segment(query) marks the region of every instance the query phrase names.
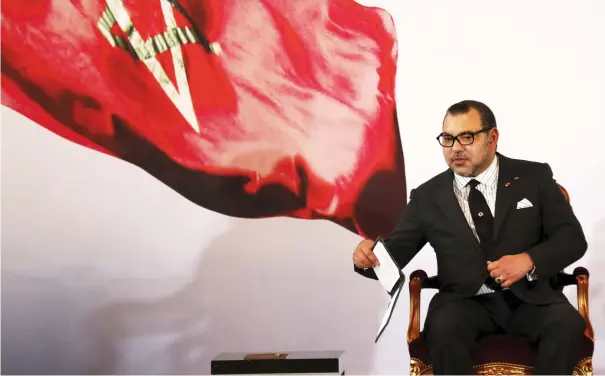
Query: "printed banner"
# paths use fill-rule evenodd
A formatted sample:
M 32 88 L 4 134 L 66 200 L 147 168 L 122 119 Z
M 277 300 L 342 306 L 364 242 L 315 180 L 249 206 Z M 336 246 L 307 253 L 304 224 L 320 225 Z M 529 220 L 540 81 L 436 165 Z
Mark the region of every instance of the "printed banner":
M 2 9 L 2 103 L 63 138 L 136 165 L 194 203 L 216 212 L 235 217 L 257 218 L 281 216 L 329 220 L 365 237 L 387 236 L 406 203 L 404 163 L 396 114 L 395 89 L 397 50 L 394 22 L 385 10 L 363 6 L 351 0 L 31 0 L 3 0 Z

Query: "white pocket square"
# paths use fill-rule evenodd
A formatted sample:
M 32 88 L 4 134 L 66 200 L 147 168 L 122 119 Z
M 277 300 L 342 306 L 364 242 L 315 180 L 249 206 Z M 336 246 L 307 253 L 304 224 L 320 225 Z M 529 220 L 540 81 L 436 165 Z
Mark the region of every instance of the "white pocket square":
M 524 198 L 525 199 L 523 199 L 517 203 L 517 209 L 521 209 L 526 208 L 533 207 L 532 203 L 528 200 Z

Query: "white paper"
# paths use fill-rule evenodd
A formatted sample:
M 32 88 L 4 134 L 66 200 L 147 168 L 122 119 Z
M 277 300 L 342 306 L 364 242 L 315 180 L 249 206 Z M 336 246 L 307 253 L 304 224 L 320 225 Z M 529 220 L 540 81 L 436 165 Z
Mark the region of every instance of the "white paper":
M 402 289 L 403 284 L 401 284 L 393 294 L 382 321 L 377 335 L 375 341 L 376 343 L 389 322 L 395 306 L 398 298 Z
M 400 274 L 400 270 L 390 256 L 384 244 L 380 241 L 378 241 L 373 248 L 373 252 L 378 259 L 379 265 L 373 268 L 377 277 L 384 288 L 390 293 L 398 282 L 401 276 Z

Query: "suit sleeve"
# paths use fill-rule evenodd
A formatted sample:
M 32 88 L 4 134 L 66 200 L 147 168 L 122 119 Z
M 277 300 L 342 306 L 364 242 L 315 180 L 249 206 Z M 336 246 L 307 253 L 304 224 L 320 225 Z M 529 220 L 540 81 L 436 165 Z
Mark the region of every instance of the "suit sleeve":
M 416 190 L 410 191 L 410 200 L 404 209 L 400 219 L 395 228 L 385 240 L 385 244 L 400 268 L 404 268 L 423 247 L 427 242 L 421 220 L 420 213 L 420 209 L 417 197 Z M 358 273 L 368 278 L 377 279 L 376 275 L 372 268 L 362 269 L 354 266 L 354 270 Z
M 540 278 L 552 276 L 581 258 L 587 250 L 587 242 L 582 228 L 569 203 L 565 198 L 553 177 L 553 172 L 548 164 L 544 164 L 544 168 L 540 172 L 540 192 L 542 224 L 545 240 L 527 251 L 534 263 L 536 273 Z

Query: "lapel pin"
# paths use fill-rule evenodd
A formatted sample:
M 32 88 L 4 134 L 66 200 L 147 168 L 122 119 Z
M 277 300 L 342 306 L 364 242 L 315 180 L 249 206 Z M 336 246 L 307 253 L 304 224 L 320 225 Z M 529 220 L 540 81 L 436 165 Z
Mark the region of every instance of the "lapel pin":
M 506 182 L 505 185 L 505 187 L 509 187 L 510 186 L 510 182 Z
M 513 178 L 516 180 L 520 178 L 518 177 Z

